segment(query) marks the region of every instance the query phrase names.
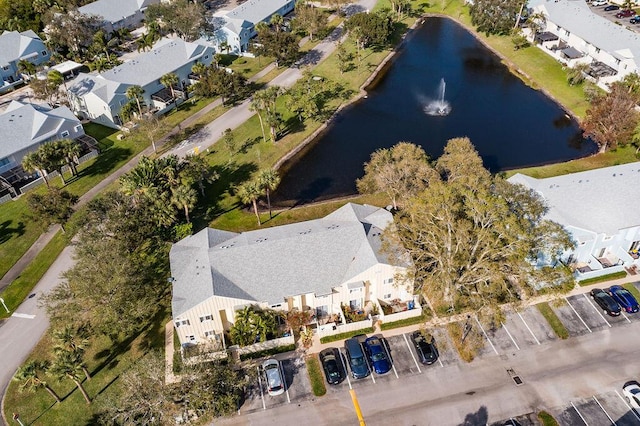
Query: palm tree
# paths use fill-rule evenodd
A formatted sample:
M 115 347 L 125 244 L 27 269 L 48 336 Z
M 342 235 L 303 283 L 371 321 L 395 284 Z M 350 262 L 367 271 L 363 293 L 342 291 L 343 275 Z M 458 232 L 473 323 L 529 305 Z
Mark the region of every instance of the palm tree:
M 281 31 L 284 20 L 283 16 L 279 14 L 275 14 L 271 17 L 270 22 L 270 23 L 274 28 L 275 32 L 279 32 Z
M 272 213 L 270 199 L 270 192 L 276 190 L 280 182 L 280 178 L 276 170 L 272 169 L 263 169 L 259 174 L 257 179 L 260 185 L 266 194 L 269 212 L 270 218 L 272 218 Z
M 77 175 L 77 171 L 76 166 L 77 157 L 80 155 L 81 149 L 78 143 L 70 139 L 62 139 L 60 142 L 60 147 L 64 155 L 67 164 L 72 172 L 72 176 Z
M 237 191 L 237 194 L 243 204 L 252 204 L 254 212 L 258 220 L 258 225 L 261 226 L 261 220 L 258 212 L 257 203 L 258 198 L 262 195 L 262 189 L 257 181 L 250 181 L 240 186 Z
M 29 61 L 23 59 L 18 62 L 18 69 L 22 74 L 26 74 L 29 78 L 30 79 L 36 72 L 36 68 L 34 64 Z
M 73 381 L 82 394 L 87 404 L 91 404 L 91 400 L 88 395 L 81 382 L 81 374 L 83 373 L 80 360 L 70 352 L 64 351 L 58 353 L 51 367 L 51 372 L 61 379 L 67 378 Z
M 34 392 L 41 387 L 47 390 L 51 396 L 55 398 L 56 402 L 61 402 L 61 400 L 56 393 L 39 375 L 40 372 L 46 372 L 49 367 L 49 363 L 45 361 L 39 361 L 31 360 L 19 368 L 13 379 L 22 382 L 20 386 L 21 390 L 25 389 L 30 392 Z
M 250 111 L 256 112 L 259 118 L 261 128 L 263 137 L 263 141 L 266 142 L 266 137 L 262 115 L 262 113 L 266 111 L 266 99 L 264 95 L 264 91 L 260 90 L 255 92 L 253 96 L 249 107 Z
M 142 96 L 144 92 L 144 90 L 141 86 L 137 85 L 133 85 L 126 89 L 126 94 L 127 98 L 135 100 L 140 116 L 142 116 L 142 111 L 141 104 Z
M 54 331 L 53 335 L 55 342 L 53 349 L 54 353 L 59 354 L 62 352 L 67 352 L 75 356 L 78 361 L 81 368 L 88 380 L 92 379 L 84 362 L 84 354 L 89 344 L 88 331 L 84 326 L 77 327 L 77 328 L 67 324 L 63 329 Z
M 173 204 L 184 209 L 185 214 L 187 222 L 190 223 L 189 214 L 189 210 L 193 208 L 197 201 L 197 194 L 196 190 L 188 186 L 185 185 L 181 185 L 172 191 L 172 195 L 171 200 Z
M 29 172 L 36 172 L 40 174 L 43 178 L 48 188 L 50 187 L 50 185 L 47 176 L 47 169 L 49 166 L 45 160 L 41 155 L 40 151 L 36 150 L 29 153 L 24 156 L 22 160 L 22 165 L 23 169 Z
M 66 163 L 66 159 L 60 139 L 55 141 L 45 143 L 38 148 L 43 159 L 49 164 L 51 168 L 57 170 L 62 180 L 63 185 L 66 185 L 66 181 L 62 170 Z
M 176 101 L 174 90 L 173 86 L 179 83 L 179 79 L 177 75 L 178 74 L 173 73 L 168 73 L 164 75 L 160 78 L 160 83 L 166 87 L 170 89 L 172 97 L 173 100 Z
M 150 196 L 157 192 L 159 172 L 157 162 L 143 155 L 137 166 L 129 172 L 120 177 L 121 189 L 125 195 L 130 196 L 137 202 L 146 196 Z

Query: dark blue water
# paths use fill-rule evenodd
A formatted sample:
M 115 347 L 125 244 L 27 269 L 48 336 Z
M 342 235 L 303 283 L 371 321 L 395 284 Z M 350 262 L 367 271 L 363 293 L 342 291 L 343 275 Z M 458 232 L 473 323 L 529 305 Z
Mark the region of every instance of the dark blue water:
M 440 156 L 448 139 L 463 136 L 469 137 L 483 159 L 485 167 L 494 172 L 520 167 L 560 162 L 581 157 L 596 152 L 597 148 L 592 141 L 583 139 L 578 124 L 568 118 L 560 107 L 541 93 L 528 87 L 508 70 L 493 53 L 480 44 L 471 34 L 451 20 L 443 18 L 429 18 L 404 45 L 393 64 L 377 86 L 369 91 L 368 96 L 335 118 L 330 128 L 305 152 L 288 165 L 274 200 L 279 204 L 302 203 L 357 193 L 354 181 L 363 175 L 363 165 L 376 149 L 390 147 L 400 141 L 409 141 L 419 145 L 433 158 Z M 448 116 L 430 116 L 424 113 L 424 106 L 437 97 L 439 84 L 443 77 L 446 83 L 445 100 L 452 106 Z

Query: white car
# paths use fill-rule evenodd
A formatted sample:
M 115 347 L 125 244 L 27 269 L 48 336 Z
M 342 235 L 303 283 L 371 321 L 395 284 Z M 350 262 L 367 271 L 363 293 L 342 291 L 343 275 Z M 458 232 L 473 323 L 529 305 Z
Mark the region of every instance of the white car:
M 591 3 L 591 5 L 595 7 L 599 6 L 603 6 L 608 4 L 609 3 L 605 0 L 593 0 Z
M 640 409 L 640 384 L 636 381 L 627 381 L 623 386 L 623 394 L 631 407 L 635 409 Z
M 265 377 L 267 384 L 267 390 L 269 395 L 274 396 L 280 395 L 285 392 L 284 382 L 283 377 L 281 373 L 280 363 L 275 359 L 267 359 L 262 365 Z

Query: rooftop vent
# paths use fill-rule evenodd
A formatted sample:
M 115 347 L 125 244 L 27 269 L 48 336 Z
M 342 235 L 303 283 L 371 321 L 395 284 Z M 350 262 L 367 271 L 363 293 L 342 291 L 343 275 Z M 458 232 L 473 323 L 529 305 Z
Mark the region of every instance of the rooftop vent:
M 330 230 L 336 229 L 340 226 L 336 224 L 333 224 L 329 226 L 326 228 Z

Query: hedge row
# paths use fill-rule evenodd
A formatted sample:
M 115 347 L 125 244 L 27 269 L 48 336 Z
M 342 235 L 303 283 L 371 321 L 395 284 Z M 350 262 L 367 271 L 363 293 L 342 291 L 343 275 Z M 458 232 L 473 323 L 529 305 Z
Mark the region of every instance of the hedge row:
M 273 348 L 267 349 L 260 351 L 243 354 L 240 355 L 240 360 L 243 361 L 249 359 L 254 359 L 286 352 L 293 351 L 297 348 L 295 344 L 286 345 Z
M 373 327 L 368 327 L 366 328 L 349 332 L 341 333 L 334 335 L 322 337 L 320 340 L 321 343 L 328 343 L 336 341 L 350 338 L 356 335 L 361 334 L 373 333 L 374 329 Z
M 627 272 L 623 271 L 619 271 L 614 273 L 601 276 L 587 279 L 578 282 L 580 286 L 584 286 L 597 283 L 623 278 L 627 277 Z
M 421 315 L 396 321 L 390 322 L 382 322 L 381 326 L 381 330 L 387 330 L 407 326 L 412 325 L 419 324 L 426 321 L 426 316 L 423 312 Z

